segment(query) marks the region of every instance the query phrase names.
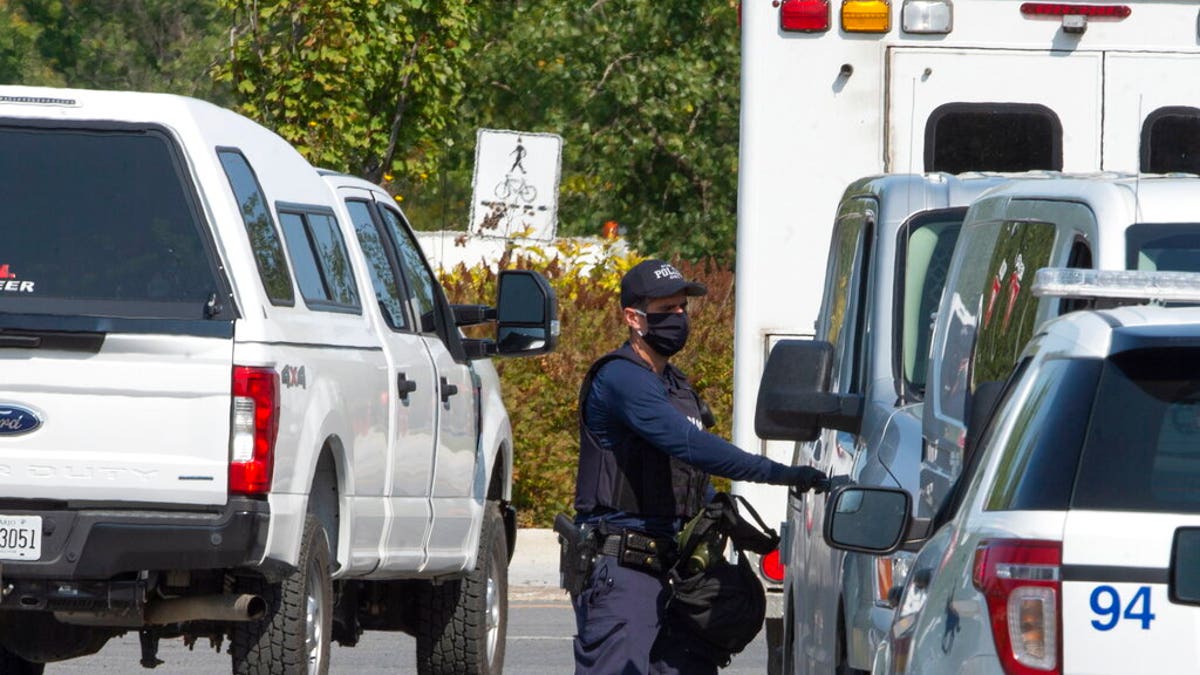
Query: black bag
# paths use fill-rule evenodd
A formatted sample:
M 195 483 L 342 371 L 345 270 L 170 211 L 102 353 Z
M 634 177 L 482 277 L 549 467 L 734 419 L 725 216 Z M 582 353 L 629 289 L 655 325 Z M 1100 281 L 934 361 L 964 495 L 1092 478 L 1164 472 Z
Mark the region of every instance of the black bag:
M 765 554 L 778 547 L 779 537 L 774 530 L 767 528 L 753 508 L 741 496 L 737 497 L 757 522 L 759 527 L 741 518 L 735 497 L 723 492 L 717 494 L 687 525 L 680 534 L 678 562 L 669 570 L 671 594 L 667 602 L 667 622 L 669 631 L 684 633 L 685 639 L 701 642 L 705 654 L 722 667 L 728 664 L 733 654 L 739 653 L 757 636 L 763 625 L 766 609 L 765 590 L 743 551 Z M 727 537 L 739 554 L 737 564 L 731 564 L 723 555 L 724 542 Z

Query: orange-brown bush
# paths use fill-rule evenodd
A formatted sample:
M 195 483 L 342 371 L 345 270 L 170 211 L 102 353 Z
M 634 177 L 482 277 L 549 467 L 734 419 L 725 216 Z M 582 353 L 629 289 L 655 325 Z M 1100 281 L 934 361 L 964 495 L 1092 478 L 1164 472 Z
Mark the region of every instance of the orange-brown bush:
M 577 401 L 580 383 L 593 360 L 621 344 L 627 337 L 627 330 L 620 321 L 618 294 L 620 276 L 641 258 L 607 252 L 593 265 L 581 263 L 578 251 L 567 251 L 565 256 L 548 263 L 533 256 L 501 260 L 500 268 L 536 269 L 549 280 L 558 295 L 561 336 L 556 352 L 542 357 L 496 360 L 514 433 L 514 466 L 513 499 L 522 526 L 548 527 L 557 512 L 571 513 L 578 453 Z M 692 328 L 688 345 L 673 361 L 688 374 L 695 388 L 709 404 L 717 418 L 717 425 L 712 431 L 727 438 L 730 432 L 732 397 L 732 352 L 734 301 L 732 272 L 711 263 L 676 263 L 688 278 L 707 284 L 708 296 L 689 300 Z M 483 266 L 468 268 L 461 266 L 442 277 L 450 302 L 474 302 L 495 297 L 495 274 Z

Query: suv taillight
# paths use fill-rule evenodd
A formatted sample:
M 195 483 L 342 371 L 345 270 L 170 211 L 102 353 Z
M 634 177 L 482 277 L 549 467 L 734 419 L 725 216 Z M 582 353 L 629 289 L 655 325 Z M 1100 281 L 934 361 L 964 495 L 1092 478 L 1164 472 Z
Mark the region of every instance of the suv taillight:
M 995 646 L 1004 671 L 1010 675 L 1021 675 L 1037 673 L 1060 673 L 1061 646 L 1061 542 L 1049 541 L 1000 539 L 983 541 L 975 551 L 973 583 L 986 597 Z
M 279 420 L 279 376 L 273 369 L 239 366 L 233 366 L 232 393 L 233 398 L 230 443 L 229 492 L 239 494 L 264 494 L 270 490 L 273 458 Z

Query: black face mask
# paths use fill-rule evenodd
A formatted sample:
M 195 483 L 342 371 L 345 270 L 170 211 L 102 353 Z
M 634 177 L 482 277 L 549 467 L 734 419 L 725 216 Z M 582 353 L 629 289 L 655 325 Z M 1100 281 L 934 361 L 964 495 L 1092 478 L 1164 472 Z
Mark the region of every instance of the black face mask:
M 689 333 L 689 323 L 687 313 L 666 312 L 664 313 L 645 313 L 649 329 L 641 335 L 646 343 L 656 352 L 665 357 L 670 357 L 682 350 L 687 341 Z

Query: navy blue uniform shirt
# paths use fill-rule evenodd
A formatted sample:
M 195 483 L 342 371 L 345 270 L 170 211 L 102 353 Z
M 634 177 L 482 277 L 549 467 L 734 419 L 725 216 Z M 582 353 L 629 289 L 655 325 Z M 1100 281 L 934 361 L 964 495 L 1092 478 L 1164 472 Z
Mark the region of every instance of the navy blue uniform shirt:
M 586 400 L 585 425 L 603 448 L 611 448 L 634 433 L 658 450 L 711 474 L 732 479 L 781 484 L 787 482 L 786 467 L 761 456 L 745 452 L 727 441 L 703 430 L 702 421 L 685 416 L 672 405 L 668 397 L 668 387 L 674 387 L 670 373 L 657 374 L 648 365 L 644 367 L 624 359 L 615 359 L 602 366 L 596 374 Z M 666 517 L 649 517 L 617 511 L 596 511 L 580 515 L 578 522 L 595 522 L 601 519 L 616 526 L 634 529 L 658 536 L 673 536 L 681 526 L 677 519 Z

